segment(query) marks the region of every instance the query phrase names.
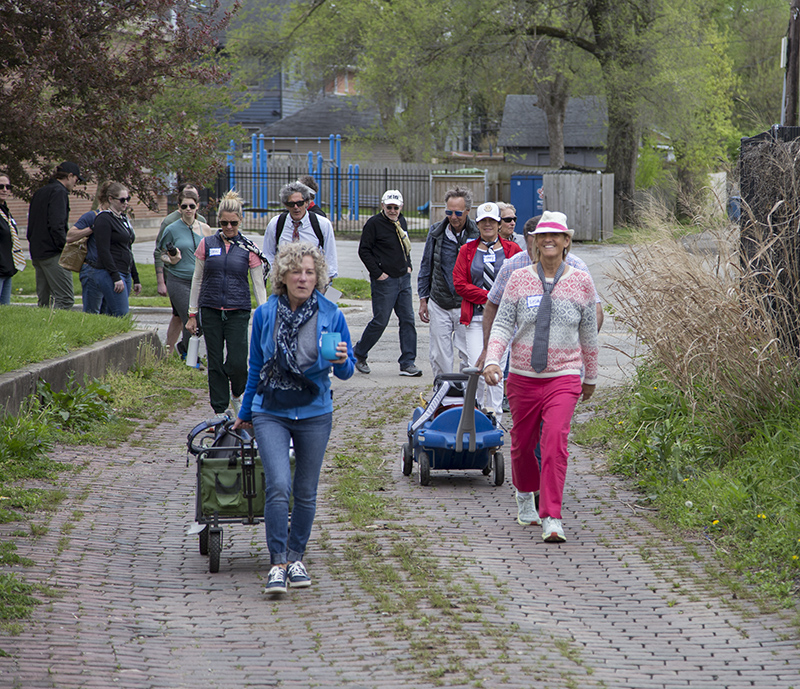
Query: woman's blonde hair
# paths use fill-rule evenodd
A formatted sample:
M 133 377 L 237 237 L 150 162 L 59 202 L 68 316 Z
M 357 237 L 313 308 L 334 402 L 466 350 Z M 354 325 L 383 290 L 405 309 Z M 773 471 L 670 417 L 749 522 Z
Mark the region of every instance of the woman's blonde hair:
M 238 193 L 235 190 L 231 189 L 222 197 L 217 210 L 217 218 L 224 212 L 236 214 L 240 220 L 243 218 L 243 206 L 242 199 Z
M 292 242 L 280 244 L 271 268 L 270 277 L 273 294 L 280 295 L 287 294 L 285 279 L 286 274 L 294 270 L 299 269 L 305 256 L 311 256 L 314 262 L 316 277 L 316 289 L 322 292 L 328 284 L 328 268 L 322 252 L 318 248 L 307 242 Z

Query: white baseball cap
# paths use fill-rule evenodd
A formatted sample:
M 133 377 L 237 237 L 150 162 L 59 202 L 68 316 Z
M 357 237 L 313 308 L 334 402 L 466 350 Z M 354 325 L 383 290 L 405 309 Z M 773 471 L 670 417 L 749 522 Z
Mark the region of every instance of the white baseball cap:
M 500 223 L 500 211 L 497 204 L 489 202 L 480 205 L 477 210 L 476 215 L 476 221 L 480 221 L 481 219 L 489 217 Z
M 381 200 L 383 204 L 387 205 L 390 204 L 394 204 L 400 206 L 404 205 L 402 194 L 397 190 L 387 190 L 383 195 Z

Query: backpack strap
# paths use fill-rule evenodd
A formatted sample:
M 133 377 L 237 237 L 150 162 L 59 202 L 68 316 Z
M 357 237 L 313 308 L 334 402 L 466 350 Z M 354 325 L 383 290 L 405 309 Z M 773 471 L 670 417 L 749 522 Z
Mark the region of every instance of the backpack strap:
M 320 250 L 324 250 L 324 237 L 321 230 L 317 214 L 309 211 L 308 214 L 312 228 L 318 240 Z M 275 242 L 277 248 L 288 216 L 288 212 L 283 212 L 279 215 L 276 227 L 276 231 Z

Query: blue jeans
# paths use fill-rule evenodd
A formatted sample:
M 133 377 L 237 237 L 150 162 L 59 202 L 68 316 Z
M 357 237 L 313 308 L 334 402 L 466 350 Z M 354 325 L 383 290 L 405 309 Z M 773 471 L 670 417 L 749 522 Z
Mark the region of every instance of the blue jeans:
M 0 277 L 0 305 L 6 305 L 10 304 L 11 291 L 12 285 L 12 280 L 11 276 L 7 277 Z
M 253 413 L 253 425 L 266 479 L 266 501 L 264 513 L 266 537 L 272 565 L 302 560 L 310 536 L 316 509 L 317 488 L 323 460 L 332 425 L 332 413 L 308 418 L 295 420 L 264 413 Z M 290 437 L 293 441 L 296 461 L 294 475 L 292 479 L 289 456 Z M 294 499 L 291 517 L 291 531 L 289 531 L 289 499 L 290 491 Z
M 102 312 L 103 300 L 103 294 L 96 287 L 90 279 L 89 272 L 94 269 L 90 267 L 87 263 L 84 263 L 79 273 L 79 276 L 82 287 L 82 309 L 84 313 L 90 313 L 97 314 Z
M 90 292 L 102 295 L 103 312 L 113 316 L 121 317 L 127 315 L 129 311 L 129 295 L 132 289 L 132 280 L 129 273 L 119 274 L 125 286 L 122 292 L 114 292 L 114 283 L 109 272 L 102 268 L 97 268 L 87 265 L 87 285 Z M 92 313 L 100 313 L 99 303 L 96 310 L 88 311 Z
M 366 359 L 370 350 L 379 340 L 388 324 L 392 310 L 396 313 L 399 324 L 399 334 L 401 354 L 398 360 L 401 369 L 416 363 L 417 339 L 415 327 L 415 317 L 412 300 L 411 277 L 408 272 L 406 275 L 396 278 L 390 277 L 381 281 L 372 278 L 371 283 L 373 318 L 365 328 L 360 339 L 353 348 L 355 356 L 361 359 Z

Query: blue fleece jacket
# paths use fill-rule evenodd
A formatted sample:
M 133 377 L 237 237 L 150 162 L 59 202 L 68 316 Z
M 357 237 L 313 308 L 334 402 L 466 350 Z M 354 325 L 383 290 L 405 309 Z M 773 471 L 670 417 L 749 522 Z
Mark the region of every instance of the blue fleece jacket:
M 345 380 L 353 376 L 355 359 L 353 352 L 349 330 L 343 314 L 336 305 L 317 292 L 319 308 L 317 318 L 317 341 L 321 341 L 322 332 L 339 332 L 343 341 L 347 343 L 348 359 L 344 364 L 333 364 L 318 353 L 316 363 L 302 372 L 319 386 L 320 392 L 316 399 L 310 404 L 303 407 L 280 410 L 267 409 L 263 405 L 263 396 L 256 391 L 264 363 L 273 356 L 275 345 L 274 334 L 278 297 L 272 294 L 266 303 L 255 309 L 253 318 L 247 383 L 238 417 L 243 421 L 251 422 L 253 413 L 267 413 L 284 418 L 301 419 L 319 416 L 333 411 L 332 394 L 329 373 L 332 366 L 335 377 Z

